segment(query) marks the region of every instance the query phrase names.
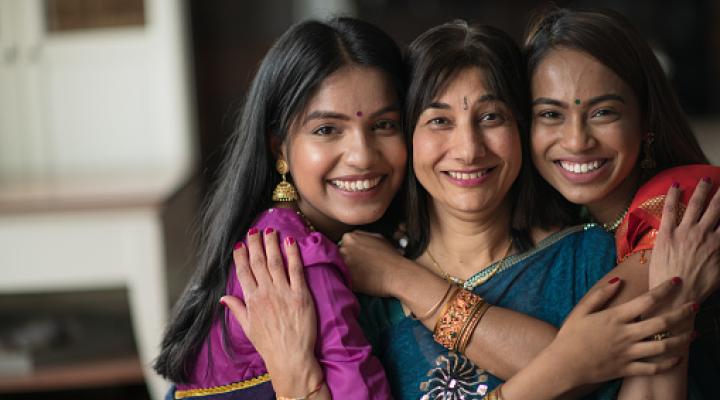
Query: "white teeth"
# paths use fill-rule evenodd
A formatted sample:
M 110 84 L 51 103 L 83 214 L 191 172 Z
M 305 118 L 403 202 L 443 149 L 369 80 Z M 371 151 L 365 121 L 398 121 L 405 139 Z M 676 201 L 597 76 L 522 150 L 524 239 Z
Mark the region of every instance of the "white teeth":
M 330 182 L 337 188 L 341 190 L 351 192 L 366 191 L 373 188 L 377 186 L 381 180 L 381 177 L 376 177 L 376 178 L 361 180 L 350 181 L 346 180 L 331 180 Z
M 598 160 L 585 163 L 578 163 L 567 161 L 560 161 L 559 163 L 562 168 L 570 172 L 576 173 L 578 174 L 583 173 L 588 173 L 593 171 L 599 168 L 604 162 Z
M 453 171 L 448 171 L 448 173 L 453 179 L 462 180 L 476 179 L 486 174 L 487 173 L 486 169 L 485 171 L 479 171 L 471 173 L 464 173 Z

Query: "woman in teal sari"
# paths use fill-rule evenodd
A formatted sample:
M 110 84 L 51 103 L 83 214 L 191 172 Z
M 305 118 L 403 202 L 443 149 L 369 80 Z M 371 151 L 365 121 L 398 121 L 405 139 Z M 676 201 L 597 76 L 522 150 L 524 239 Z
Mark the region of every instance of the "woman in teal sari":
M 399 300 L 364 297 L 362 323 L 376 353 L 384 362 L 396 398 L 477 398 L 499 396 L 498 383 L 512 376 L 511 395 L 515 398 L 553 398 L 585 385 L 621 376 L 647 374 L 672 367 L 678 357 L 655 361 L 642 359 L 686 348 L 690 334 L 680 334 L 662 341 L 644 341 L 693 316 L 689 304 L 657 318 L 637 322 L 635 317 L 648 311 L 678 285 L 668 282 L 645 296 L 609 310 L 599 311 L 620 289 L 620 279 L 609 279 L 590 291 L 591 286 L 614 266 L 613 238 L 593 225 L 562 229 L 562 208 L 530 202 L 537 180 L 522 156 L 528 151 L 528 89 L 518 48 L 506 34 L 491 28 L 455 23 L 436 28 L 418 38 L 411 47 L 411 103 L 407 106 L 408 138 L 413 145 L 408 206 L 409 260 L 403 259 L 387 244 L 363 232 L 343 236 L 341 249 L 350 264 L 373 263 L 373 273 L 353 274 L 355 286 L 376 294 L 394 294 Z M 277 320 L 277 340 L 285 341 L 304 335 L 291 318 L 258 313 L 248 319 Z M 503 350 L 518 347 L 521 356 L 505 360 Z M 598 396 L 613 396 L 618 386 L 610 383 Z M 422 298 L 403 295 L 418 292 L 417 282 L 424 282 Z M 247 260 L 235 259 L 239 269 L 247 271 Z M 436 278 L 433 284 L 417 277 L 424 274 Z M 511 329 L 487 331 L 497 324 Z M 249 257 L 253 262 L 262 257 L 261 251 Z M 483 347 L 496 347 L 485 353 Z M 403 262 L 414 265 L 403 269 Z M 558 334 L 555 329 L 565 320 Z

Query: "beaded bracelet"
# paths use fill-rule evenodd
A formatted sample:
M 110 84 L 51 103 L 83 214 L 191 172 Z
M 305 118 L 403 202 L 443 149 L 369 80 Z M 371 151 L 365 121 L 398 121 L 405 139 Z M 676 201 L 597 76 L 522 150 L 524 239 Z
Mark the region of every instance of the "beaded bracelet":
M 484 301 L 481 297 L 465 289 L 460 289 L 453 294 L 448 301 L 440 317 L 436 323 L 433 336 L 436 342 L 451 350 L 456 350 L 461 334 L 472 315 L 473 311 L 477 312 L 476 307 L 479 307 Z
M 303 396 L 297 397 L 288 397 L 277 395 L 276 396 L 276 400 L 308 400 L 316 394 L 319 393 L 322 388 L 324 384 L 324 380 L 322 380 L 317 387 L 307 394 Z

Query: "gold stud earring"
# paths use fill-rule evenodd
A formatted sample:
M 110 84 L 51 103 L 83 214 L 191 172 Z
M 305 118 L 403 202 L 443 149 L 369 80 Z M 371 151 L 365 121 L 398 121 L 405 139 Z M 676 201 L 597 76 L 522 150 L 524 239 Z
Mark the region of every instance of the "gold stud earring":
M 288 173 L 289 169 L 287 162 L 282 159 L 278 159 L 276 163 L 276 171 L 282 175 L 282 181 L 278 183 L 273 191 L 272 200 L 276 202 L 290 202 L 298 200 L 298 195 L 294 186 L 286 180 L 286 174 Z

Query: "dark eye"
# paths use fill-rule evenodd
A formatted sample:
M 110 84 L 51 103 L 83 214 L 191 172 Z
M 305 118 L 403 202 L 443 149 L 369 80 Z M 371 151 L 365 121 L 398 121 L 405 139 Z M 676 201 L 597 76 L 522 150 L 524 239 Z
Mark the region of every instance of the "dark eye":
M 427 125 L 442 126 L 444 126 L 449 124 L 449 120 L 447 118 L 441 117 L 431 118 L 427 123 Z
M 399 122 L 394 120 L 380 120 L 375 123 L 373 127 L 373 130 L 387 131 L 394 131 L 398 129 L 399 129 Z
M 599 109 L 592 114 L 592 117 L 602 118 L 603 117 L 610 117 L 616 114 L 615 113 L 614 111 L 609 109 Z
M 326 136 L 332 134 L 336 132 L 336 128 L 332 126 L 330 126 L 324 125 L 314 130 L 312 133 L 316 135 L 322 136 Z
M 506 119 L 503 114 L 498 113 L 490 112 L 492 113 L 487 113 L 482 115 L 480 119 L 480 123 L 487 125 L 495 125 L 502 124 Z
M 557 112 L 547 110 L 549 111 L 543 111 L 537 114 L 540 118 L 551 119 L 559 119 L 561 116 L 561 114 Z

